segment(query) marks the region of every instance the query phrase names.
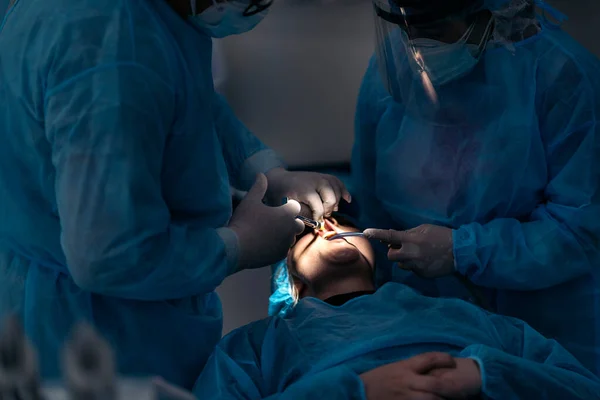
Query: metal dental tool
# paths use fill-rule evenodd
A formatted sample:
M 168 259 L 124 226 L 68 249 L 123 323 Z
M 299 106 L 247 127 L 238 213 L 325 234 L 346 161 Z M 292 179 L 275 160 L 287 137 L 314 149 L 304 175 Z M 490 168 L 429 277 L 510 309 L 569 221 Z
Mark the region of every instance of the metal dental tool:
M 361 232 L 341 232 L 343 233 L 338 233 L 329 237 L 327 237 L 327 240 L 331 241 L 332 240 L 341 239 L 347 237 L 364 237 L 364 234 Z
M 37 356 L 35 351 L 26 338 L 20 322 L 16 316 L 9 316 L 3 323 L 3 331 L 0 340 L 0 400 L 38 400 L 42 399 L 40 379 L 38 371 Z
M 299 215 L 295 217 L 306 225 L 305 226 L 309 227 L 316 230 L 324 230 L 324 222 L 321 222 Z M 289 198 L 285 197 L 282 200 L 282 205 L 287 204 Z
M 323 230 L 324 228 L 324 222 L 315 221 L 315 220 L 298 215 L 296 218 L 303 222 L 305 225 L 316 230 Z

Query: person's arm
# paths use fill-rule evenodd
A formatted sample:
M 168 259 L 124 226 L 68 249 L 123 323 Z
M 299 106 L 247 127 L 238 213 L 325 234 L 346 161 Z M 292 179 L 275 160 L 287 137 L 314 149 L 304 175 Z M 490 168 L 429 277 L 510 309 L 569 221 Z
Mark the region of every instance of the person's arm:
M 489 315 L 504 349 L 498 349 L 478 344 L 469 346 L 461 352 L 460 357 L 470 357 L 477 361 L 481 369 L 483 394 L 492 399 L 580 399 L 585 400 L 600 399 L 600 379 L 582 366 L 576 359 L 554 340 L 547 339 L 524 322 L 516 319 L 497 315 Z
M 548 183 L 543 194 L 545 198 L 524 221 L 510 218 L 495 219 L 486 224 L 472 223 L 463 226 L 453 232 L 454 254 L 457 270 L 478 285 L 511 290 L 534 290 L 548 288 L 588 274 L 598 262 L 600 251 L 600 148 L 600 111 L 596 105 L 598 95 L 584 78 L 580 84 L 565 85 L 557 79 L 558 94 L 549 98 L 540 100 L 543 116 L 540 126 L 546 150 Z
M 44 125 L 51 148 L 51 158 L 56 171 L 55 189 L 62 232 L 61 241 L 69 271 L 76 284 L 86 290 L 110 296 L 142 300 L 161 300 L 179 298 L 213 291 L 234 268 L 237 262 L 237 236 L 227 228 L 198 227 L 172 221 L 169 208 L 162 195 L 161 178 L 165 145 L 175 116 L 175 90 L 165 76 L 155 71 L 163 64 L 154 61 L 162 50 L 158 44 L 154 48 L 155 34 L 141 21 L 114 21 L 114 16 L 90 15 L 83 15 L 55 33 L 52 63 L 49 67 L 45 93 Z M 118 31 L 117 23 L 136 23 L 136 29 L 122 31 L 135 36 L 114 37 L 96 34 L 104 28 L 105 32 Z M 71 43 L 74 37 L 86 45 L 76 46 Z
M 246 191 L 252 186 L 257 174 L 261 173 L 265 174 L 275 168 L 286 166 L 276 153 L 260 141 L 235 115 L 226 100 L 219 94 L 215 93 L 214 110 L 216 129 L 223 151 L 232 186 L 239 190 Z
M 263 365 L 274 361 L 269 357 L 277 357 L 277 354 L 267 354 L 262 352 L 262 341 L 268 336 L 269 320 L 264 320 L 253 323 L 237 330 L 225 337 L 219 344 L 209 359 L 193 390 L 195 396 L 200 399 L 257 400 L 337 399 L 358 400 L 366 400 L 363 383 L 358 375 L 348 368 L 343 366 L 337 367 L 306 377 L 301 378 L 285 389 L 276 388 L 277 382 L 269 382 L 269 376 L 280 373 L 276 365 Z

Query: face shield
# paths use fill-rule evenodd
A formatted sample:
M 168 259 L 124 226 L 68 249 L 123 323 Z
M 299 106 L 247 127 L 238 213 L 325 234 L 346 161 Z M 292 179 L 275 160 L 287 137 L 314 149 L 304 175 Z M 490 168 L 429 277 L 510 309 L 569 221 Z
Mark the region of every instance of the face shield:
M 228 36 L 245 33 L 251 30 L 266 16 L 267 10 L 272 5 L 272 0 L 191 0 L 191 20 L 198 29 L 207 35 L 214 38 L 222 38 Z
M 376 21 L 377 55 L 382 77 L 390 93 L 397 102 L 406 106 L 435 107 L 439 104 L 439 89 L 465 76 L 474 68 L 484 51 L 493 31 L 494 23 L 491 12 L 481 9 L 481 2 L 473 0 L 432 0 L 428 2 L 429 7 L 413 8 L 401 6 L 411 0 L 373 0 Z M 413 5 L 424 3 L 412 0 Z
M 199 14 L 208 8 L 212 6 L 224 5 L 226 3 L 230 3 L 242 11 L 242 16 L 249 17 L 255 15 L 267 10 L 272 4 L 273 0 L 191 0 L 191 14 L 195 15 Z

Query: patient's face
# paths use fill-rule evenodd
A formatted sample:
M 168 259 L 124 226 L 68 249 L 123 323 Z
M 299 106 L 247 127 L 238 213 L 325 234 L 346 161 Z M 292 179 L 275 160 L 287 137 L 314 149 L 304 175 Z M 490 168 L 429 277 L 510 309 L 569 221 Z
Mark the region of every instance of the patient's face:
M 295 283 L 302 283 L 307 286 L 322 284 L 335 279 L 341 279 L 353 275 L 365 276 L 368 280 L 372 276 L 375 259 L 373 249 L 368 240 L 361 237 L 348 237 L 343 239 L 325 240 L 329 236 L 340 232 L 359 231 L 341 219 L 330 218 L 325 220 L 325 230 L 318 232 L 310 230 L 298 239 L 295 245 L 288 254 L 288 264 Z M 303 297 L 301 292 L 299 297 Z

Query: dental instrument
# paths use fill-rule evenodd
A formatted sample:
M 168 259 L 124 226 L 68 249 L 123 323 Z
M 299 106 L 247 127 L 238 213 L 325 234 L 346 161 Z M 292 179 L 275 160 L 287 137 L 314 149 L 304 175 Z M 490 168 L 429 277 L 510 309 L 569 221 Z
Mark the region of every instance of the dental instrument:
M 341 232 L 326 238 L 326 240 L 330 240 L 329 241 L 343 238 L 348 237 L 364 237 L 364 234 L 361 232 Z
M 323 230 L 324 228 L 324 222 L 320 222 L 315 220 L 298 215 L 296 218 L 303 222 L 305 225 L 316 230 Z

